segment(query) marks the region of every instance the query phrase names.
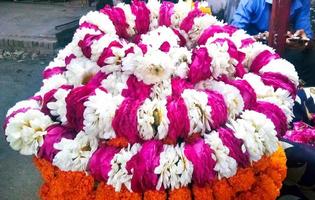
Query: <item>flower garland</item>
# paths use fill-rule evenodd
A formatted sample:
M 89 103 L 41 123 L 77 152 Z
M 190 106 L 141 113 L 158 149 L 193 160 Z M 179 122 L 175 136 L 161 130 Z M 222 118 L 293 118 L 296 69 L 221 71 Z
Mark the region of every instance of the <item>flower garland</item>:
M 277 154 L 278 138 L 286 132 L 288 124 L 292 119 L 292 108 L 298 82 L 298 77 L 293 65 L 282 59 L 270 48 L 257 42 L 243 31 L 219 21 L 204 12 L 203 3 L 188 4 L 182 1 L 177 4 L 152 0 L 146 3 L 136 0 L 130 5 L 121 3 L 114 7 L 106 7 L 99 11 L 93 11 L 82 17 L 72 42 L 64 48 L 43 72 L 43 84 L 39 91 L 30 99 L 18 103 L 8 111 L 4 125 L 5 134 L 11 147 L 25 155 L 34 155 L 38 157 L 37 163 L 42 163 L 44 158 L 58 168 L 58 174 L 70 174 L 80 180 L 85 173 L 94 178 L 81 184 L 92 184 L 94 180 L 101 181 L 96 191 L 114 193 L 111 197 L 126 198 L 142 198 L 141 192 L 145 198 L 150 199 L 151 195 L 157 198 L 190 199 L 196 194 L 212 194 L 214 198 L 232 198 L 237 194 L 228 182 L 245 169 L 255 169 L 255 164 L 262 163 Z M 263 190 L 257 186 L 272 183 L 272 179 L 263 173 L 257 175 L 256 171 L 251 173 L 255 191 L 259 198 Z M 274 194 L 267 194 L 275 199 L 281 184 L 272 184 Z M 52 181 L 67 181 L 65 176 L 61 175 L 54 177 Z M 246 199 L 248 193 L 242 190 L 236 195 Z M 94 191 L 94 187 L 86 186 L 87 191 Z M 279 176 L 275 170 L 274 176 Z
M 34 162 L 41 174 L 45 182 L 42 186 L 39 192 L 41 199 L 48 199 L 52 200 L 57 199 L 109 199 L 113 200 L 120 199 L 152 199 L 156 200 L 175 199 L 183 199 L 187 200 L 193 198 L 198 200 L 207 199 L 263 199 L 274 199 L 279 195 L 282 182 L 286 176 L 286 157 L 283 149 L 280 146 L 276 152 L 269 156 L 265 156 L 260 160 L 245 168 L 239 169 L 237 173 L 232 177 L 215 180 L 208 184 L 202 187 L 194 185 L 173 190 L 162 191 L 154 190 L 148 190 L 141 194 L 130 192 L 124 187 L 119 193 L 112 187 L 103 182 L 99 182 L 95 180 L 91 176 L 81 172 L 70 172 L 62 171 L 44 159 L 34 158 Z

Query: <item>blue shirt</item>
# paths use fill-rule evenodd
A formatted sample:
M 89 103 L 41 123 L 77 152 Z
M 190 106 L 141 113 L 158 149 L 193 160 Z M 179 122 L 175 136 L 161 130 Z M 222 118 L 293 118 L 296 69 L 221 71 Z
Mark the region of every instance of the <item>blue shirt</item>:
M 272 5 L 272 0 L 241 0 L 232 21 L 232 25 L 245 30 L 250 34 L 253 35 L 259 34 L 257 33 L 262 32 L 268 31 Z M 309 38 L 312 38 L 313 35 L 311 27 L 310 18 L 310 0 L 292 0 L 290 14 L 290 23 L 295 31 L 303 28 Z

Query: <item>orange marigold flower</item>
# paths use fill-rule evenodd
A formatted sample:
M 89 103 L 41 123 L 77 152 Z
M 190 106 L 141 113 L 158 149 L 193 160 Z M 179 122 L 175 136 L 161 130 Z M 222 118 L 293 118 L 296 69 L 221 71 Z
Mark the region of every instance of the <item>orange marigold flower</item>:
M 191 190 L 187 187 L 182 187 L 184 188 L 175 189 L 171 191 L 169 191 L 169 200 L 191 200 L 192 198 L 191 194 Z
M 121 191 L 119 193 L 119 199 L 126 200 L 142 200 L 142 194 L 133 192 L 130 192 L 126 187 L 122 187 Z
M 103 182 L 99 183 L 97 188 L 95 196 L 95 200 L 119 200 L 119 193 L 115 192 L 114 188 L 113 187 L 108 185 Z
M 255 182 L 255 176 L 253 171 L 251 167 L 250 167 L 243 169 L 239 169 L 236 175 L 228 179 L 229 184 L 231 185 L 235 193 L 238 192 L 242 191 L 246 191 L 250 189 Z
M 215 199 L 225 200 L 229 200 L 233 198 L 234 194 L 232 187 L 231 187 L 226 179 L 222 179 L 222 180 L 215 181 L 213 184 L 213 192 Z
M 128 141 L 127 139 L 123 137 L 118 137 L 120 138 L 115 138 L 110 140 L 106 142 L 108 145 L 120 148 L 123 148 L 128 146 Z
M 195 185 L 194 184 L 192 188 L 193 192 L 193 195 L 195 200 L 203 200 L 207 199 L 208 200 L 212 200 L 214 199 L 213 196 L 212 186 L 207 184 L 203 187 L 199 187 Z
M 167 193 L 164 191 L 155 191 L 149 190 L 151 191 L 146 191 L 144 194 L 144 198 L 142 199 L 147 200 L 163 200 L 167 199 Z

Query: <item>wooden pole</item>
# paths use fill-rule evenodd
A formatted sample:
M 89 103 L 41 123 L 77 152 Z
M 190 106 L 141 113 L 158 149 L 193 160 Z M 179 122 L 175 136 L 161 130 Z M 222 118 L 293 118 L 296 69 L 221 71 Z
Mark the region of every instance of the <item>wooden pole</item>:
M 268 42 L 269 46 L 270 46 L 276 49 L 277 53 L 281 54 L 280 55 L 284 52 L 286 43 L 286 35 L 288 30 L 289 22 L 290 10 L 291 4 L 291 0 L 273 0 L 272 5 L 272 11 L 269 26 L 269 37 Z

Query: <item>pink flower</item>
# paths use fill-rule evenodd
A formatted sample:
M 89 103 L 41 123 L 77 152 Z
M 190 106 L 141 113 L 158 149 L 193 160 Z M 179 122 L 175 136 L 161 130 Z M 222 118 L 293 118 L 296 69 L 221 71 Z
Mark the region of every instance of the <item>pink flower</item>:
M 261 68 L 266 65 L 272 60 L 280 58 L 280 56 L 278 54 L 270 52 L 271 51 L 265 50 L 264 51 L 257 55 L 253 61 L 250 67 L 251 72 L 258 73 Z
M 123 47 L 121 43 L 118 41 L 114 41 L 110 43 L 108 47 L 104 48 L 102 53 L 97 61 L 97 64 L 101 67 L 106 66 L 106 63 L 105 62 L 107 58 L 115 56 L 112 51 L 112 47 L 116 47 L 121 48 Z
M 178 98 L 176 97 L 181 97 L 181 95 L 185 89 L 192 89 L 195 87 L 189 82 L 188 82 L 185 80 L 178 77 L 174 78 L 171 79 L 172 91 L 172 96 Z
M 287 120 L 286 116 L 281 109 L 277 106 L 273 104 L 268 102 L 258 101 L 254 107 L 252 109 L 257 112 L 259 112 L 266 115 L 266 117 L 270 119 L 274 124 L 277 132 L 278 137 L 284 135 L 287 130 Z
M 192 11 L 191 10 L 188 14 L 182 21 L 180 25 L 180 29 L 185 31 L 187 33 L 191 30 L 194 23 L 194 19 L 197 17 L 202 16 L 203 14 L 199 8 L 197 7 L 199 6 L 195 6 L 195 7 Z
M 115 115 L 112 122 L 112 126 L 117 136 L 125 138 L 132 144 L 140 141 L 139 134 L 137 127 L 138 122 L 137 119 L 137 111 L 142 104 L 143 104 L 144 100 L 135 99 L 131 98 L 125 98 L 124 100 L 116 111 Z
M 123 38 L 129 38 L 129 36 L 127 32 L 127 28 L 129 27 L 128 23 L 127 23 L 125 14 L 122 8 L 116 7 L 112 7 L 112 8 L 108 5 L 107 5 L 102 9 L 99 11 L 109 16 L 110 19 L 113 23 L 115 27 L 117 35 Z
M 66 67 L 62 66 L 64 67 L 55 67 L 47 69 L 44 70 L 42 74 L 43 79 L 47 79 L 55 75 L 60 74 L 61 74 L 66 71 Z
M 228 25 L 221 26 L 217 25 L 211 25 L 213 26 L 209 26 L 206 30 L 205 29 L 199 38 L 197 43 L 198 45 L 202 45 L 206 44 L 207 40 L 211 37 L 213 37 L 215 33 L 229 33 L 227 34 L 232 35 L 237 29 L 235 27 Z
M 194 84 L 202 80 L 204 80 L 211 77 L 211 73 L 212 75 L 210 68 L 212 60 L 211 56 L 210 58 L 209 56 L 207 48 L 203 47 L 202 47 L 198 49 L 194 49 L 192 57 L 192 63 L 190 64 L 188 76 L 189 81 Z
M 152 141 L 145 142 L 142 146 L 141 150 L 135 155 L 127 162 L 126 168 L 128 172 L 133 174 L 131 181 L 131 187 L 134 192 L 142 192 L 150 190 L 155 190 L 158 180 L 158 175 L 154 173 L 154 169 L 159 165 L 160 154 L 163 150 L 163 142 L 155 140 L 150 140 Z
M 56 154 L 60 151 L 56 149 L 55 150 L 54 145 L 55 143 L 59 143 L 60 142 L 62 138 L 71 139 L 72 139 L 75 137 L 76 133 L 74 130 L 64 126 L 57 124 L 53 124 L 55 125 L 52 125 L 46 129 L 47 133 L 44 137 L 44 142 L 42 146 L 40 148 L 38 152 L 38 157 L 43 158 L 51 162 Z
M 295 98 L 297 91 L 297 89 L 292 81 L 287 77 L 279 73 L 270 72 L 266 72 L 261 75 L 261 79 L 265 85 L 269 85 L 275 88 L 276 89 L 281 88 L 288 91 L 292 96 L 294 98 Z
M 89 29 L 94 29 L 92 30 L 99 31 L 97 30 L 102 31 L 100 30 L 99 30 L 98 26 L 94 24 L 87 22 L 83 22 L 79 27 L 78 29 L 88 28 Z
M 208 105 L 212 106 L 211 107 L 211 120 L 212 118 L 211 127 L 214 129 L 216 129 L 223 125 L 227 122 L 228 114 L 227 107 L 225 103 L 224 99 L 222 95 L 214 91 L 207 90 L 205 91 L 208 97 Z
M 248 38 L 241 40 L 241 47 L 239 48 L 245 48 L 254 43 L 256 41 L 252 38 Z
M 183 98 L 179 97 L 173 97 L 173 96 L 167 98 L 167 106 L 166 104 L 167 110 L 167 116 L 169 120 L 169 127 L 168 131 L 167 140 L 170 140 L 173 144 L 177 143 L 178 138 L 179 139 L 186 139 L 188 135 L 190 129 L 190 125 L 188 115 L 188 111 L 184 101 Z
M 119 148 L 108 146 L 100 146 L 93 154 L 90 159 L 88 165 L 88 170 L 91 175 L 97 180 L 106 182 L 108 179 L 108 174 L 111 169 L 111 160 L 113 159 L 114 155 L 118 153 L 120 150 Z
M 91 78 L 87 84 L 88 85 L 92 87 L 96 88 L 101 86 L 101 82 L 105 79 L 107 78 L 108 74 L 107 74 L 103 72 L 100 71 L 98 72 Z
M 142 1 L 138 0 L 134 0 L 132 4 L 131 3 L 131 8 L 132 14 L 136 16 L 135 25 L 136 30 L 139 35 L 142 34 L 146 33 L 149 31 L 150 19 L 150 10 L 146 7 L 146 3 Z
M 85 108 L 84 103 L 94 92 L 96 88 L 90 85 L 84 85 L 86 86 L 81 86 L 73 89 L 68 95 L 66 98 L 66 106 L 67 112 L 66 116 L 68 123 L 69 127 L 73 128 L 74 130 L 78 132 L 82 130 L 83 128 L 83 124 L 84 118 L 83 120 L 83 115 Z
M 165 41 L 165 43 L 164 41 L 160 47 L 160 50 L 163 52 L 168 53 L 170 49 L 170 45 L 169 42 Z
M 251 109 L 251 107 L 255 105 L 257 99 L 256 94 L 254 90 L 249 83 L 245 80 L 230 80 L 226 79 L 225 81 L 226 83 L 231 85 L 237 88 L 240 92 L 242 96 L 244 103 L 244 109 Z
M 159 26 L 167 26 L 167 27 L 171 26 L 171 17 L 174 11 L 174 4 L 173 2 L 163 1 L 161 7 L 160 5 L 159 18 Z
M 249 153 L 246 151 L 244 154 L 242 151 L 242 147 L 243 143 L 242 140 L 239 139 L 235 137 L 233 132 L 231 129 L 225 128 L 220 128 L 217 130 L 222 141 L 224 145 L 228 147 L 229 151 L 229 156 L 230 156 L 235 159 L 240 167 L 245 167 L 249 165 Z
M 99 40 L 103 35 L 103 34 L 94 35 L 90 34 L 86 34 L 84 38 L 84 39 L 79 41 L 78 46 L 81 48 L 83 55 L 87 57 L 88 58 L 92 57 L 91 56 L 91 46 L 95 40 Z
M 144 99 L 150 96 L 152 85 L 147 85 L 142 81 L 138 81 L 138 80 L 134 75 L 130 75 L 127 81 L 127 88 L 122 90 L 122 96 L 135 99 L 142 100 L 146 100 Z
M 205 143 L 203 139 L 197 139 L 197 140 L 191 143 L 186 143 L 184 151 L 184 153 L 188 160 L 190 160 L 193 164 L 194 168 L 193 172 L 192 179 L 197 185 L 202 187 L 203 186 L 207 183 L 211 182 L 212 181 L 216 178 L 216 173 L 214 169 L 216 162 L 212 157 L 211 155 L 214 154 L 213 150 L 206 144 Z
M 310 126 L 307 124 L 303 122 L 297 122 L 293 124 L 293 130 L 288 130 L 284 136 L 284 138 L 294 142 L 306 144 L 308 144 L 314 147 L 315 147 L 315 128 Z

